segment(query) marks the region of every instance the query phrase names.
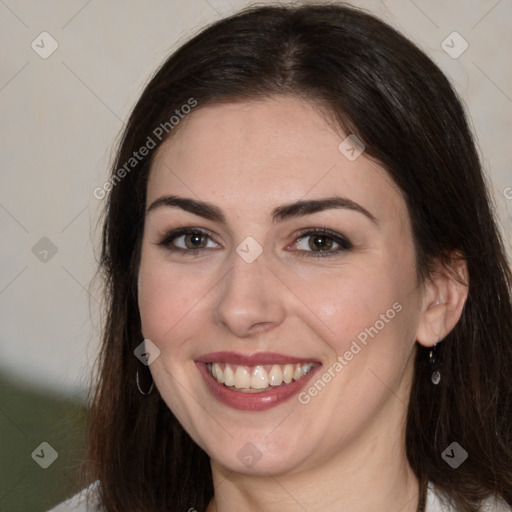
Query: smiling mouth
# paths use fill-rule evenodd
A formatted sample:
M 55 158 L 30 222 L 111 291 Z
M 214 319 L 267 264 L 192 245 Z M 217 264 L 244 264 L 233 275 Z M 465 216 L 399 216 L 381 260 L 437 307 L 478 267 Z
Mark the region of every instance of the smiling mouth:
M 249 366 L 218 362 L 207 362 L 206 366 L 209 373 L 217 382 L 234 391 L 246 393 L 258 393 L 265 392 L 301 379 L 307 375 L 317 364 L 313 362 L 298 364 L 283 364 L 261 365 Z

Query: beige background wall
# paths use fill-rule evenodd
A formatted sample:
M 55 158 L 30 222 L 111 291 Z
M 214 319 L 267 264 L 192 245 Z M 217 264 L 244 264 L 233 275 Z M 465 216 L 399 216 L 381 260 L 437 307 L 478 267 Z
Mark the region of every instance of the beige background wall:
M 102 203 L 93 196 L 93 189 L 104 184 L 115 140 L 151 71 L 182 41 L 204 25 L 250 3 L 243 0 L 108 1 L 94 0 L 54 1 L 0 0 L 0 42 L 2 50 L 0 77 L 1 146 L 0 201 L 1 244 L 0 295 L 0 371 L 28 385 L 83 397 L 98 341 L 98 321 L 91 322 L 91 316 L 97 317 L 99 296 L 97 292 L 86 290 L 95 270 L 97 239 L 96 222 Z M 512 69 L 509 63 L 512 46 L 512 2 L 508 0 L 355 0 L 351 3 L 369 8 L 417 42 L 451 76 L 468 106 L 489 176 L 508 249 L 511 256 L 512 206 Z M 469 45 L 462 55 L 452 59 L 442 48 L 442 42 L 456 30 Z M 457 35 L 446 40 L 452 54 L 460 52 L 466 44 Z

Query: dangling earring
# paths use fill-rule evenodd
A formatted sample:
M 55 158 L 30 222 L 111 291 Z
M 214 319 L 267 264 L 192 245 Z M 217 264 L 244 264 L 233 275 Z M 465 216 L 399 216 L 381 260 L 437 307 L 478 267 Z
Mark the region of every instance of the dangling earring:
M 438 385 L 441 379 L 440 367 L 439 358 L 437 347 L 437 342 L 431 349 L 429 353 L 429 360 L 431 367 L 431 380 L 434 385 Z
M 152 391 L 154 386 L 154 382 L 152 376 L 152 375 L 148 367 L 146 365 L 147 371 L 146 369 L 147 375 L 146 380 L 151 382 L 151 383 L 148 390 L 146 391 L 141 390 L 139 374 L 140 365 L 139 365 L 136 371 L 136 384 L 138 389 L 141 394 L 145 396 L 149 395 Z

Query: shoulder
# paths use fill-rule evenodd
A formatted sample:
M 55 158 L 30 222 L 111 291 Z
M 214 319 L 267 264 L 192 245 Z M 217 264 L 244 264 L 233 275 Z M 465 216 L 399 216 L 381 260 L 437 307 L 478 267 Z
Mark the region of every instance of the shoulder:
M 47 512 L 104 512 L 104 508 L 100 506 L 98 490 L 99 490 L 99 481 L 97 481 L 92 483 L 89 487 L 83 489 L 78 493 L 50 510 Z
M 428 487 L 427 500 L 425 512 L 456 512 L 456 510 L 451 502 L 439 491 L 435 489 L 434 485 L 431 482 Z M 512 508 L 504 500 L 489 498 L 482 504 L 481 512 L 512 512 Z

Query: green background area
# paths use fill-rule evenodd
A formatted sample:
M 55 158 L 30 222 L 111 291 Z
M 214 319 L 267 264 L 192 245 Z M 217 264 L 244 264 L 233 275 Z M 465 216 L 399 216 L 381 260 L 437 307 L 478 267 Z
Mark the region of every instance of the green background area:
M 45 512 L 79 490 L 76 480 L 85 444 L 84 439 L 87 416 L 87 409 L 82 398 L 74 400 L 23 386 L 23 383 L 11 380 L 0 373 L 0 512 Z M 48 442 L 58 454 L 57 459 L 46 469 L 41 468 L 32 457 L 32 453 L 43 442 Z

